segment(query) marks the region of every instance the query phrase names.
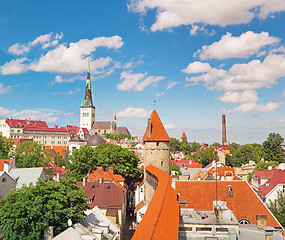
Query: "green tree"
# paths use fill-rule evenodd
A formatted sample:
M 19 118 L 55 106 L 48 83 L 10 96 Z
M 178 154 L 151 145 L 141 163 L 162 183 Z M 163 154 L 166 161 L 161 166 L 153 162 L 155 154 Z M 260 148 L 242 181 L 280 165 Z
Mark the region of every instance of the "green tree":
M 284 142 L 284 138 L 282 138 L 280 134 L 276 133 L 270 133 L 266 141 L 263 142 L 264 158 L 265 160 L 269 161 L 273 161 L 284 162 L 284 151 L 282 148 L 282 143 Z
M 198 143 L 194 141 L 191 145 L 191 152 L 196 152 L 198 148 L 202 147 L 201 146 L 200 143 Z
M 186 140 L 187 139 L 183 139 L 180 143 L 179 150 L 184 152 L 186 156 L 187 155 L 191 154 L 191 148 Z
M 270 210 L 280 223 L 283 227 L 284 229 L 285 227 L 285 192 L 284 194 L 281 190 L 280 192 L 279 190 L 277 199 L 272 201 L 273 200 L 269 200 L 269 204 L 267 204 L 267 205 Z
M 97 146 L 94 151 L 96 160 L 97 161 L 99 166 L 103 166 L 106 170 L 109 167 L 113 167 L 115 173 L 119 174 L 126 178 L 127 183 L 131 179 L 135 178 L 139 178 L 141 176 L 142 172 L 138 167 L 139 160 L 134 153 L 125 148 L 123 148 L 117 145 L 111 144 L 111 145 L 103 143 Z
M 261 158 L 263 154 L 262 150 L 262 146 L 258 144 L 248 144 L 241 146 L 235 151 L 227 162 L 228 165 L 231 166 L 235 167 L 242 166 L 242 164 L 248 163 L 251 160 L 256 162 L 260 161 Z
M 232 154 L 233 156 L 238 149 L 239 149 L 240 145 L 236 143 L 232 142 L 234 143 L 231 143 L 229 146 L 231 156 Z
M 67 169 L 69 164 L 69 160 L 70 159 L 66 158 L 66 155 L 63 157 L 58 153 L 57 152 L 54 158 L 54 163 L 59 166 L 61 166 L 59 167 L 65 166 Z
M 97 158 L 96 158 L 95 154 L 95 150 L 89 145 L 84 145 L 77 149 L 73 150 L 73 152 L 70 158 L 71 158 L 71 162 L 69 165 L 69 167 L 73 174 L 73 176 L 75 176 L 77 180 L 82 180 L 83 177 L 87 174 L 89 170 L 95 169 L 98 164 Z
M 202 151 L 200 151 L 194 154 L 193 157 L 194 161 L 198 162 L 199 163 L 204 167 L 214 160 L 217 159 L 217 154 L 213 147 L 209 147 Z
M 130 139 L 133 137 L 129 134 L 120 133 L 118 134 L 104 133 L 103 135 L 107 138 L 112 140 L 116 140 L 116 141 L 124 139 Z
M 16 163 L 17 167 L 21 168 L 38 167 L 42 167 L 48 164 L 51 160 L 49 152 L 46 151 L 43 147 L 43 145 L 39 144 L 36 142 L 27 141 L 29 142 L 20 143 L 16 148 L 14 153 L 15 155 Z
M 53 182 L 46 182 L 38 181 L 34 187 L 34 185 L 24 186 L 22 188 L 14 190 L 7 195 L 2 202 L 0 212 L 0 227 L 4 240 L 33 240 L 44 239 L 44 229 L 50 226 L 54 226 L 54 233 L 56 235 L 68 227 L 67 220 L 71 219 L 73 223 L 84 221 L 84 212 L 87 208 L 86 200 L 87 200 L 83 190 L 77 188 L 75 180 L 63 178 L 59 183 Z
M 7 159 L 10 157 L 8 156 L 13 146 L 13 144 L 11 140 L 6 138 L 2 136 L 0 136 L 0 159 Z
M 279 164 L 279 162 L 275 161 L 263 162 L 265 161 L 259 161 L 256 165 L 254 169 L 257 170 L 264 170 L 268 168 L 270 166 L 275 165 L 273 166 L 278 166 Z
M 169 138 L 171 139 L 170 144 L 170 152 L 172 153 L 176 153 L 174 152 L 179 151 L 180 147 L 180 141 L 178 139 L 174 138 Z
M 172 162 L 170 162 L 170 171 L 174 171 L 178 173 L 178 175 L 181 175 L 180 168 L 178 165 Z

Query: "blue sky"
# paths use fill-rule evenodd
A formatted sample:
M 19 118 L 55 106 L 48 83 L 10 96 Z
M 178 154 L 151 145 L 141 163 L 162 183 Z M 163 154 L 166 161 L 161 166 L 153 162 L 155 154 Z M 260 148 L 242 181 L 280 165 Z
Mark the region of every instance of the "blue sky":
M 143 135 L 146 125 L 146 121 L 156 100 L 156 108 L 170 136 L 180 138 L 184 130 L 189 141 L 206 142 L 221 142 L 221 114 L 226 114 L 227 122 L 227 137 L 229 142 L 246 143 L 262 143 L 270 132 L 278 132 L 285 138 L 285 108 L 284 104 L 285 92 L 285 0 L 205 0 L 139 0 L 121 1 L 115 0 L 93 1 L 70 1 L 0 0 L 0 117 L 26 118 L 46 120 L 50 126 L 79 125 L 79 108 L 84 96 L 84 92 L 88 58 L 91 58 L 91 70 L 93 101 L 96 108 L 96 120 L 112 120 L 116 113 L 119 126 L 127 126 L 133 135 Z

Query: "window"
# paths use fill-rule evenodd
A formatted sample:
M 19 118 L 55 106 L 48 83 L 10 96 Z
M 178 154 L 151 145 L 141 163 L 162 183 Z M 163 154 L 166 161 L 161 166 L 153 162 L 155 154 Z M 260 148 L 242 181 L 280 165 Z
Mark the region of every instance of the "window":
M 51 141 L 51 144 L 55 144 L 55 141 Z
M 163 166 L 163 161 L 161 161 L 161 166 Z
M 20 131 L 21 130 L 17 130 L 18 134 Z
M 143 192 L 143 188 L 141 188 L 141 192 Z
M 67 144 L 67 141 L 64 141 L 64 144 Z
M 241 224 L 249 224 L 249 221 L 245 220 L 242 220 L 238 223 Z
M 7 181 L 8 180 L 4 177 L 2 180 L 3 183 Z
M 58 136 L 58 139 L 61 139 L 61 136 Z
M 47 142 L 48 141 L 44 141 L 45 145 Z
M 11 132 L 14 132 L 14 129 L 11 129 Z
M 58 141 L 58 144 L 61 144 L 61 141 Z
M 282 190 L 283 193 L 285 193 L 285 185 L 283 185 Z
M 67 139 L 66 135 L 64 138 L 65 139 Z
M 50 137 L 53 139 L 55 139 L 55 136 Z

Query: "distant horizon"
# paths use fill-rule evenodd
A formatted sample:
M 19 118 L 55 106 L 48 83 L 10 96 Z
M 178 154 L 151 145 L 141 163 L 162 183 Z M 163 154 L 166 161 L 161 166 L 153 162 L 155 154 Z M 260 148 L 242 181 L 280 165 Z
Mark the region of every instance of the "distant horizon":
M 51 0 L 47 2 L 33 0 L 28 2 L 18 1 L 0 1 L 0 32 L 2 37 L 0 43 L 0 118 L 10 117 L 23 119 L 27 118 L 44 120 L 50 125 L 79 125 L 80 104 L 83 102 L 89 58 L 90 63 L 92 98 L 96 108 L 96 120 L 111 121 L 114 115 L 118 116 L 117 126 L 127 126 L 132 135 L 142 136 L 155 101 L 155 107 L 169 135 L 178 139 L 184 131 L 190 142 L 209 143 L 222 142 L 221 115 L 226 113 L 227 123 L 227 141 L 242 144 L 264 142 L 272 131 L 285 137 L 285 32 L 282 27 L 285 20 L 285 5 L 276 0 L 266 0 L 261 3 L 248 1 L 203 1 L 195 0 L 177 1 L 159 1 L 133 0 L 120 1 L 114 0 L 77 2 L 64 0 L 60 1 Z

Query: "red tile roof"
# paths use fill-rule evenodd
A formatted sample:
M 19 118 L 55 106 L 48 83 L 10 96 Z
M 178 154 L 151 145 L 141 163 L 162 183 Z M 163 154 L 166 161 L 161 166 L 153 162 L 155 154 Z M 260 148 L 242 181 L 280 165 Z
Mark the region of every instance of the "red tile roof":
M 12 159 L 0 159 L 0 171 L 3 171 L 4 167 L 4 164 L 6 160 L 10 165 L 12 161 Z
M 111 170 L 108 169 L 106 172 L 101 168 L 97 168 L 96 170 L 92 170 L 92 171 L 88 176 L 87 178 L 94 181 L 99 181 L 102 177 L 104 181 L 114 181 L 117 185 L 117 186 L 123 190 L 126 188 L 119 182 L 124 182 L 125 180 L 125 178 L 118 174 L 113 174 Z
M 152 135 L 148 136 L 148 126 L 147 126 L 143 139 L 143 141 L 170 141 L 170 139 L 159 117 L 155 109 L 152 112 L 150 119 L 151 119 L 151 134 Z
M 218 175 L 219 176 L 231 176 L 235 175 L 235 172 L 234 167 L 217 167 Z M 213 172 L 215 171 L 215 168 L 211 168 L 213 169 L 208 170 L 209 175 L 212 176 L 213 176 Z
M 171 179 L 170 175 L 159 169 L 149 164 L 145 169 L 156 176 L 158 180 L 158 185 L 152 199 L 149 204 L 146 212 L 144 216 L 132 238 L 132 240 L 149 240 L 153 239 L 174 240 L 178 239 L 179 219 L 179 205 L 176 194 L 171 185 Z
M 92 202 L 88 203 L 89 208 L 94 208 L 92 207 L 98 206 L 99 208 L 110 209 L 122 209 L 123 203 L 123 195 L 124 193 L 116 184 L 112 183 L 87 182 L 85 186 L 83 186 L 83 182 L 77 182 L 77 187 L 79 187 L 83 189 L 86 195 L 91 201 Z
M 64 157 L 66 149 L 67 149 L 67 146 L 44 146 L 44 149 L 54 149 L 56 153 L 58 153 L 62 156 L 60 157 Z
M 268 170 L 269 169 L 263 170 L 254 170 L 253 173 L 258 179 L 270 179 L 280 170 L 278 169 L 272 168 L 274 169 Z
M 217 181 L 217 194 L 216 191 L 216 181 L 194 181 L 184 182 L 180 181 L 176 183 L 176 192 L 181 194 L 179 200 L 188 202 L 187 208 L 193 208 L 196 210 L 212 210 L 213 206 L 213 201 L 216 200 L 216 193 L 217 195 L 217 200 L 226 201 L 228 206 L 233 212 L 235 216 L 238 220 L 243 217 L 246 217 L 250 220 L 251 224 L 256 224 L 256 215 L 267 215 L 267 226 L 277 227 L 281 227 L 281 226 L 266 206 L 252 189 L 246 181 Z M 231 185 L 233 192 L 233 197 L 227 197 L 227 193 L 228 185 Z
M 67 170 L 64 168 L 60 167 L 54 163 L 52 162 L 51 161 L 47 167 L 46 165 L 46 169 L 48 169 L 53 175 L 57 175 L 57 173 L 59 173 L 61 177 L 62 176 L 63 176 Z
M 10 126 L 8 127 L 20 127 L 18 128 L 27 127 L 34 127 L 47 128 L 48 126 L 46 122 L 45 121 L 37 120 L 30 120 L 24 119 L 26 120 L 16 119 L 6 119 L 6 123 Z
M 182 138 L 181 136 L 182 139 L 187 139 L 187 137 L 184 131 L 182 134 Z
M 259 191 L 259 193 L 265 196 L 279 184 L 285 184 L 285 170 L 278 170 L 278 172 L 269 180 L 264 184 L 261 187 Z
M 10 139 L 13 143 L 13 145 L 17 146 L 19 144 L 20 140 L 20 138 L 12 138 Z

